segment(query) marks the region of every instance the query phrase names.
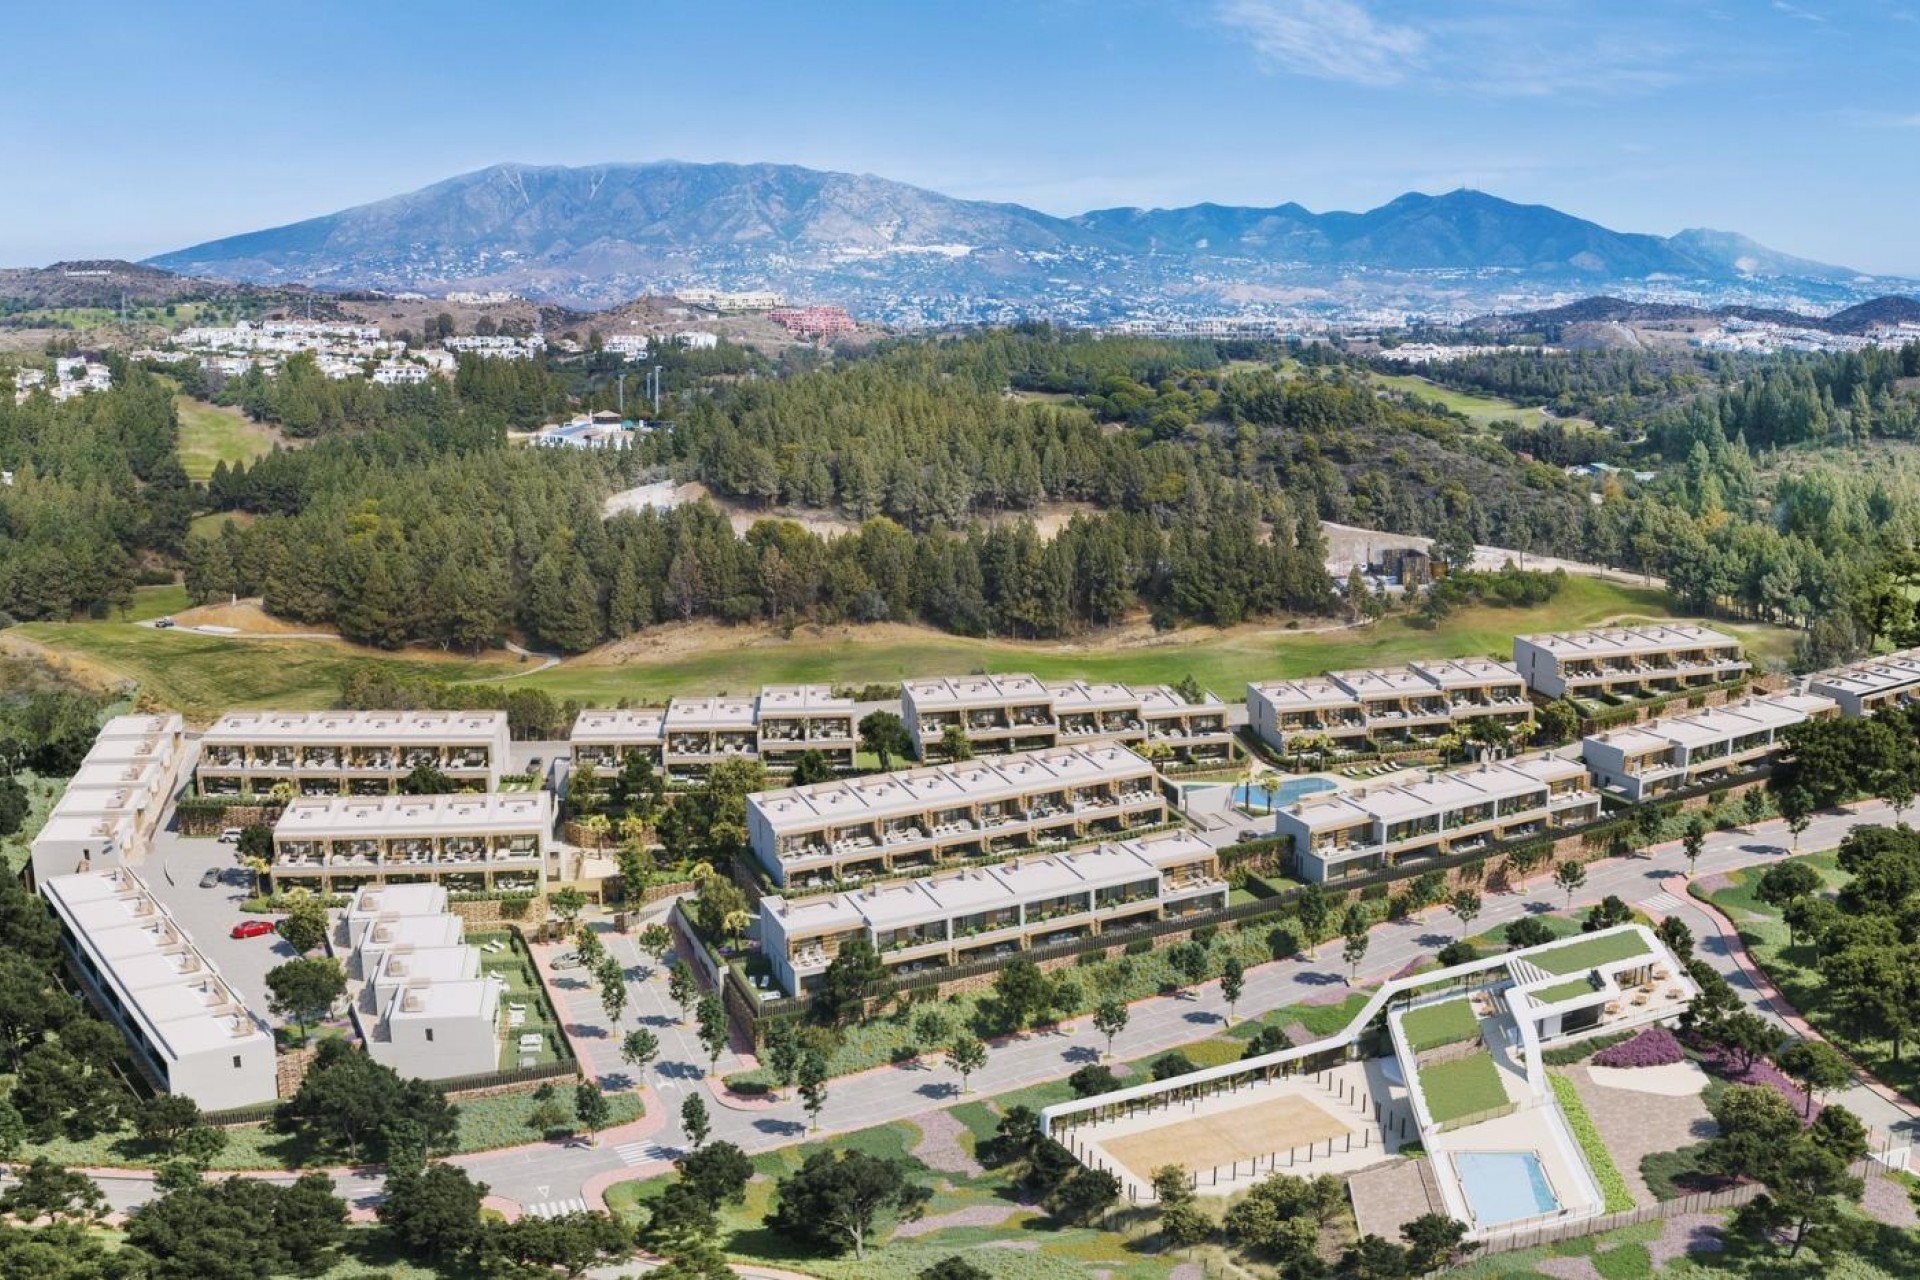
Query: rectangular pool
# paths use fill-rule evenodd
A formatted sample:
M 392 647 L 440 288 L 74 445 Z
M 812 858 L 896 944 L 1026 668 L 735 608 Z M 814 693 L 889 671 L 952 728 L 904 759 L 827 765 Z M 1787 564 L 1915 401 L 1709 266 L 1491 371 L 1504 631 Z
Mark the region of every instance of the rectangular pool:
M 1562 1208 L 1538 1156 L 1532 1152 L 1461 1152 L 1451 1157 L 1474 1219 L 1474 1226 L 1484 1228 L 1555 1211 Z

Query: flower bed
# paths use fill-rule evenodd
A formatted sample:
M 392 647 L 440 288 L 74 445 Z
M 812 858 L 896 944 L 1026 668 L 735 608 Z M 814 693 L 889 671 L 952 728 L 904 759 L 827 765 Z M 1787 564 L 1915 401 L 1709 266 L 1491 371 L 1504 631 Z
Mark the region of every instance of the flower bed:
M 1816 1100 L 1808 1110 L 1806 1092 L 1768 1059 L 1758 1056 L 1746 1069 L 1739 1068 L 1729 1053 L 1716 1048 L 1705 1048 L 1695 1052 L 1703 1067 L 1714 1075 L 1734 1084 L 1769 1087 L 1775 1089 L 1788 1099 L 1805 1124 L 1810 1124 L 1825 1108 Z
M 1655 1026 L 1647 1029 L 1626 1042 L 1608 1047 L 1595 1054 L 1591 1060 L 1593 1066 L 1609 1068 L 1627 1068 L 1650 1067 L 1675 1064 L 1684 1060 L 1685 1052 L 1676 1037 L 1665 1027 Z

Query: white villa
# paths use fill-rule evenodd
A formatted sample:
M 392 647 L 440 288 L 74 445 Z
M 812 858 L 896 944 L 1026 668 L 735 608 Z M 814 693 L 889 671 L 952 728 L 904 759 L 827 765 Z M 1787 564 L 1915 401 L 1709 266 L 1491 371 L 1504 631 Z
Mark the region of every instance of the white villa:
M 1783 743 L 1782 731 L 1805 720 L 1832 717 L 1840 710 L 1834 700 L 1810 693 L 1751 697 L 1721 706 L 1598 733 L 1583 739 L 1582 756 L 1598 787 L 1637 803 L 1755 766 L 1772 756 Z

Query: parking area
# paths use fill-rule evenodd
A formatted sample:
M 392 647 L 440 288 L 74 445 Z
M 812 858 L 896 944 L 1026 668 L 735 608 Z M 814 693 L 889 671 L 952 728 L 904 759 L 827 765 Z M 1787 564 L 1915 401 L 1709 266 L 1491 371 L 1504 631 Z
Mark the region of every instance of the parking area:
M 274 934 L 236 940 L 229 935 L 235 924 L 247 920 L 263 920 L 272 918 L 240 911 L 249 890 L 249 879 L 238 865 L 235 847 L 212 838 L 187 838 L 165 829 L 156 833 L 145 863 L 137 869 L 154 893 L 245 1000 L 249 1007 L 267 1017 L 266 971 L 296 956 L 292 948 Z M 200 879 L 209 869 L 224 873 L 221 882 L 203 890 Z

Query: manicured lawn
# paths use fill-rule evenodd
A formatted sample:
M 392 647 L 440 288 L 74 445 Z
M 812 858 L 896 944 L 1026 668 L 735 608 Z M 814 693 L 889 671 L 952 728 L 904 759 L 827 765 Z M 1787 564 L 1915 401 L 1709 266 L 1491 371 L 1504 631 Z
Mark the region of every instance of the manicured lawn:
M 1552 1003 L 1590 994 L 1596 989 L 1588 978 L 1577 978 L 1564 982 L 1533 990 L 1527 994 L 1544 1003 Z
M 248 462 L 270 451 L 273 443 L 272 431 L 266 425 L 250 421 L 237 409 L 215 406 L 180 394 L 174 399 L 179 423 L 179 454 L 182 466 L 191 480 L 205 482 L 212 474 L 217 463 L 224 462 L 231 468 L 235 463 Z
M 549 995 L 541 983 L 530 958 L 523 952 L 510 946 L 507 950 L 494 953 L 482 951 L 481 968 L 483 973 L 498 973 L 505 979 L 500 1002 L 503 1009 L 519 1003 L 525 1010 L 525 1020 L 520 1026 L 509 1026 L 502 1042 L 500 1068 L 504 1070 L 526 1065 L 545 1065 L 570 1056 L 562 1030 Z M 480 947 L 493 940 L 513 941 L 509 932 L 482 932 L 469 933 L 466 941 Z M 520 1036 L 537 1033 L 543 1040 L 540 1050 L 525 1055 L 519 1048 Z M 534 1058 L 531 1064 L 523 1064 L 524 1057 Z
M 1444 1001 L 1414 1009 L 1403 1017 L 1402 1028 L 1412 1050 L 1416 1053 L 1472 1039 L 1478 1034 L 1478 1020 L 1465 998 Z
M 1459 391 L 1441 386 L 1421 376 L 1412 374 L 1392 375 L 1374 373 L 1370 378 L 1376 384 L 1411 394 L 1423 400 L 1439 403 L 1448 409 L 1465 416 L 1476 425 L 1485 426 L 1496 420 L 1507 420 L 1529 425 L 1543 421 L 1546 417 L 1541 409 L 1520 406 L 1509 400 Z
M 1645 942 L 1635 933 L 1622 933 L 1557 947 L 1528 955 L 1525 959 L 1536 967 L 1556 975 L 1566 975 L 1586 971 L 1601 965 L 1645 954 Z
M 1484 1051 L 1421 1069 L 1419 1083 L 1430 1114 L 1437 1125 L 1505 1106 L 1508 1099 L 1492 1057 Z

